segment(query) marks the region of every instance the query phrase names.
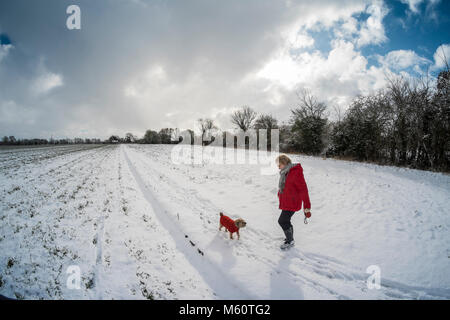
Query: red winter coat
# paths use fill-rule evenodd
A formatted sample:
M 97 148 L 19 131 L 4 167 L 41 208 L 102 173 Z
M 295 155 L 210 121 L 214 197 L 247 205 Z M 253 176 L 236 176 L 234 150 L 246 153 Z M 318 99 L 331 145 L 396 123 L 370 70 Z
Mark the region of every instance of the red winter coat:
M 220 224 L 224 226 L 229 232 L 233 233 L 238 231 L 238 229 L 236 225 L 235 224 L 234 220 L 233 220 L 227 216 L 224 215 L 220 217 Z
M 300 164 L 298 164 L 291 168 L 286 178 L 285 186 L 283 192 L 278 191 L 279 203 L 279 209 L 283 210 L 292 211 L 299 211 L 302 207 L 302 202 L 304 210 L 306 208 L 310 209 L 311 207 L 308 190 L 303 174 L 303 170 Z

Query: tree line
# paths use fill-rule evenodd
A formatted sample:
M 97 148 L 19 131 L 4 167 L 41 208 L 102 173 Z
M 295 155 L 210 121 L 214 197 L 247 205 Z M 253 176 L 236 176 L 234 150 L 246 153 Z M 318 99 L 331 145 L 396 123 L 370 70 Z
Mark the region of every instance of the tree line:
M 323 132 L 329 136 L 328 154 L 333 155 L 350 157 L 359 160 L 373 161 L 384 164 L 390 164 L 422 169 L 429 169 L 443 171 L 450 171 L 450 127 L 449 70 L 440 72 L 433 87 L 428 79 L 412 82 L 401 79 L 390 80 L 388 87 L 372 95 L 357 98 L 353 102 L 343 118 L 330 126 L 329 132 Z
M 450 172 L 450 82 L 449 84 L 450 72 L 448 68 L 440 72 L 436 79 L 427 78 L 407 79 L 400 77 L 389 78 L 387 87 L 372 94 L 357 96 L 343 113 L 335 106 L 335 119 L 330 120 L 329 107 L 305 89 L 297 91 L 298 103 L 291 111 L 291 116 L 289 121 L 280 125 L 272 114 L 259 114 L 247 105 L 232 113 L 230 120 L 232 124 L 245 132 L 251 129 L 266 129 L 270 145 L 270 130 L 279 128 L 280 152 L 290 152 L 327 157 L 332 157 L 414 168 Z M 199 119 L 198 124 L 202 137 L 218 128 L 212 119 Z
M 81 144 L 96 144 L 105 143 L 101 139 L 95 138 L 76 138 L 72 139 L 68 138 L 58 139 L 42 139 L 38 138 L 26 139 L 19 139 L 21 138 L 16 139 L 15 136 L 3 136 L 0 141 L 0 145 L 16 146 L 27 145 L 58 145 Z
M 345 112 L 334 106 L 335 119 L 330 120 L 330 108 L 307 89 L 303 89 L 297 92 L 297 104 L 291 111 L 289 122 L 280 124 L 272 114 L 259 114 L 247 105 L 231 114 L 230 122 L 236 127 L 246 132 L 250 129 L 266 129 L 270 148 L 270 130 L 279 129 L 279 145 L 280 151 L 369 162 L 413 168 L 449 172 L 450 168 L 450 72 L 448 66 L 446 70 L 441 71 L 436 79 L 426 77 L 412 80 L 401 77 L 390 78 L 386 87 L 372 94 L 359 96 L 354 99 Z M 219 130 L 212 119 L 198 119 L 198 125 L 202 138 L 211 131 Z
M 272 129 L 279 129 L 279 147 L 281 152 L 301 153 L 325 157 L 333 157 L 415 168 L 440 171 L 450 171 L 450 100 L 449 96 L 450 86 L 449 82 L 450 72 L 448 66 L 434 81 L 429 78 L 409 80 L 397 77 L 388 80 L 388 86 L 372 94 L 356 97 L 344 113 L 335 107 L 335 119 L 330 120 L 330 108 L 305 88 L 297 92 L 297 105 L 292 109 L 289 121 L 281 124 L 272 114 L 259 114 L 248 106 L 243 106 L 231 114 L 230 121 L 234 126 L 246 132 L 250 129 L 267 129 L 267 140 L 270 148 L 270 133 Z M 174 144 L 180 141 L 173 138 L 177 130 L 170 128 L 165 128 L 158 131 L 148 129 L 141 139 L 128 132 L 124 138 L 114 135 L 103 141 L 99 139 L 62 139 L 58 140 L 34 139 L 17 140 L 13 137 L 4 137 L 1 143 L 6 145 L 92 143 L 130 143 L 153 144 Z M 216 135 L 210 133 L 220 130 L 211 118 L 202 118 L 197 121 L 200 141 L 213 142 Z M 194 130 L 188 130 L 194 139 Z

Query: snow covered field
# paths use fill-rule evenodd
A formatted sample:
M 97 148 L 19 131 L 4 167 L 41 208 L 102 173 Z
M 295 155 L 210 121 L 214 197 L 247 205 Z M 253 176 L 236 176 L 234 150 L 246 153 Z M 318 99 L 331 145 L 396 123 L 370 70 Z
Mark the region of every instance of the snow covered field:
M 277 222 L 279 214 L 277 195 L 278 175 L 262 175 L 258 164 L 177 164 L 170 160 L 173 146 L 157 145 L 117 145 L 95 146 L 75 146 L 9 149 L 0 149 L 0 294 L 11 297 L 30 299 L 218 299 L 450 299 L 450 177 L 444 174 L 303 156 L 293 156 L 294 161 L 302 164 L 312 203 L 312 219 L 308 225 L 303 224 L 303 213 L 296 214 L 293 219 L 296 246 L 285 253 L 278 248 L 284 236 Z M 243 217 L 248 223 L 239 241 L 229 239 L 227 233 L 218 231 L 219 210 L 234 218 Z M 66 286 L 68 267 L 76 265 L 81 269 L 81 288 L 77 291 Z M 381 289 L 368 289 L 366 267 L 377 265 L 381 271 Z M 256 152 L 250 152 L 250 157 L 256 157 Z

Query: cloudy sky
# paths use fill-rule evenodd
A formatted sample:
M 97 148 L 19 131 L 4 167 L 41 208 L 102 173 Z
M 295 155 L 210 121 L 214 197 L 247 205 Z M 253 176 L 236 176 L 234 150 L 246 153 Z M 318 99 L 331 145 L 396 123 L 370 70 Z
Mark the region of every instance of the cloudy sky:
M 450 0 L 352 0 L 346 1 L 312 0 L 248 0 L 206 1 L 120 0 L 72 1 L 58 0 L 1 0 L 0 8 L 0 135 L 14 135 L 21 138 L 38 137 L 101 137 L 129 132 L 141 135 L 149 128 L 157 130 L 163 127 L 194 128 L 199 117 L 212 117 L 222 129 L 231 128 L 230 112 L 243 105 L 249 105 L 259 112 L 270 113 L 282 121 L 288 119 L 296 101 L 295 91 L 306 87 L 331 106 L 335 105 L 345 109 L 353 97 L 382 88 L 386 83 L 385 74 L 394 73 L 415 77 L 428 71 L 435 75 L 443 66 L 442 51 L 450 58 Z M 81 30 L 68 30 L 66 8 L 75 3 L 81 8 Z

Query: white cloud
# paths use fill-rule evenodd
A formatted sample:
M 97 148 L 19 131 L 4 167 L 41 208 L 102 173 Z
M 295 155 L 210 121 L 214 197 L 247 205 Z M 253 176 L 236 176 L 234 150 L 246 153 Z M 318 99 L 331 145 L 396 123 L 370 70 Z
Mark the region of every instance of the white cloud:
M 356 50 L 354 44 L 348 41 L 340 39 L 332 41 L 332 48 L 327 57 L 318 51 L 302 53 L 295 57 L 290 56 L 288 51 L 281 53 L 254 75 L 255 78 L 263 78 L 274 84 L 270 87 L 276 96 L 278 87 L 283 87 L 288 91 L 303 87 L 308 87 L 315 94 L 331 104 L 338 104 L 345 108 L 352 98 L 359 94 L 366 94 L 385 86 L 384 72 L 383 68 L 367 67 L 368 63 L 366 59 L 360 52 Z
M 319 31 L 323 30 L 332 32 L 336 38 L 344 39 L 353 42 L 359 47 L 375 44 L 379 44 L 387 41 L 383 24 L 383 20 L 389 11 L 385 4 L 382 0 L 372 0 L 368 1 L 356 1 L 343 3 L 339 2 L 318 8 L 310 14 L 307 7 L 305 8 L 301 18 L 297 20 L 281 33 L 287 44 L 290 44 L 292 48 L 309 48 L 314 46 L 314 39 L 307 33 L 311 31 Z M 368 15 L 366 20 L 359 21 L 354 15 L 364 13 Z M 301 46 L 296 45 L 297 41 L 301 43 Z
M 333 1 L 317 1 L 303 2 L 303 4 L 298 6 L 298 18 L 293 21 L 293 23 L 287 25 L 281 32 L 281 36 L 289 43 L 293 43 L 298 35 L 307 36 L 307 31 L 313 31 L 328 30 L 336 27 L 336 23 L 344 21 L 346 22 L 344 29 L 348 32 L 355 31 L 357 22 L 352 16 L 365 11 L 371 0 L 357 0 L 353 1 L 348 1 L 344 3 Z
M 159 65 L 152 65 L 148 70 L 141 75 L 132 80 L 131 83 L 126 84 L 124 90 L 124 96 L 131 98 L 141 98 L 146 96 L 148 92 L 160 92 L 169 86 L 170 84 L 167 73 L 163 66 Z
M 446 62 L 448 66 L 449 63 L 450 65 L 450 44 L 444 44 L 440 46 L 439 46 L 434 54 L 433 59 L 434 57 L 434 64 L 433 69 L 437 70 L 446 67 Z
M 308 48 L 313 47 L 315 42 L 313 38 L 310 36 L 306 34 L 302 34 L 298 33 L 300 34 L 296 34 L 294 38 L 292 39 L 291 46 L 293 49 Z
M 408 5 L 409 11 L 411 13 L 415 15 L 417 15 L 421 13 L 420 6 L 424 3 L 426 4 L 425 11 L 426 17 L 427 15 L 430 19 L 437 20 L 437 14 L 435 10 L 435 6 L 442 0 L 399 0 L 404 4 Z
M 361 28 L 359 32 L 359 37 L 357 40 L 357 46 L 360 47 L 370 44 L 379 44 L 385 42 L 387 39 L 384 28 L 383 23 L 384 18 L 388 13 L 389 11 L 382 0 L 377 0 L 367 7 L 366 13 L 370 14 L 369 18 L 364 22 L 362 23 Z
M 265 92 L 273 95 L 271 101 L 286 101 L 290 99 L 280 99 L 280 89 L 289 92 L 301 87 L 309 87 L 313 93 L 330 103 L 339 105 L 345 108 L 354 97 L 359 94 L 367 94 L 386 86 L 385 74 L 390 72 L 388 64 L 380 67 L 368 66 L 368 61 L 357 48 L 371 44 L 378 44 L 387 41 L 383 24 L 384 17 L 388 14 L 388 10 L 383 1 L 374 0 L 355 2 L 350 5 L 317 12 L 313 15 L 292 26 L 289 34 L 285 39 L 285 46 L 279 49 L 270 60 L 252 75 L 253 79 L 262 79 L 268 82 Z M 311 30 L 317 31 L 322 29 L 330 31 L 336 37 L 331 42 L 332 50 L 327 54 L 314 49 L 314 42 L 309 46 L 310 50 L 291 55 L 290 50 L 294 48 L 291 40 L 297 34 L 301 35 L 306 34 Z M 370 16 L 365 20 L 359 22 L 354 15 L 363 12 Z M 324 19 L 325 15 L 329 19 Z
M 419 5 L 424 1 L 422 0 L 399 0 L 403 3 L 408 5 L 410 11 L 412 11 L 414 13 L 419 13 Z
M 0 63 L 4 57 L 5 58 L 8 54 L 8 52 L 14 47 L 10 44 L 6 45 L 0 45 Z
M 406 69 L 410 67 L 418 67 L 422 65 L 430 64 L 432 62 L 427 59 L 418 55 L 412 50 L 396 50 L 390 52 L 384 56 L 378 56 L 378 61 L 384 66 L 390 68 L 394 70 L 399 70 Z M 415 71 L 420 70 L 419 68 Z
M 313 54 L 303 53 L 298 56 L 298 60 L 296 62 L 294 59 L 288 52 L 280 52 L 278 57 L 275 57 L 269 62 L 260 70 L 257 72 L 256 76 L 277 82 L 281 85 L 291 89 L 300 81 L 302 75 L 301 70 L 302 61 L 312 58 Z M 320 53 L 316 51 L 316 53 L 320 55 Z
M 21 126 L 25 127 L 35 124 L 36 120 L 36 116 L 37 110 L 19 104 L 15 101 L 11 100 L 4 101 L 0 101 L 0 123 L 1 127 L 6 126 Z M 5 131 L 4 135 L 8 134 Z
M 43 94 L 47 93 L 53 89 L 55 88 L 63 85 L 63 79 L 61 75 L 49 72 L 47 72 L 43 74 L 36 78 L 32 84 L 32 91 L 36 94 Z
M 333 31 L 336 37 L 339 38 L 349 39 L 353 39 L 358 32 L 359 30 L 359 24 L 357 19 L 353 17 L 348 17 L 341 25 L 334 28 Z
M 309 88 L 312 92 L 330 105 L 335 104 L 345 109 L 356 95 L 362 94 L 366 95 L 381 89 L 387 85 L 386 75 L 402 75 L 408 78 L 412 76 L 409 71 L 404 70 L 409 68 L 418 73 L 423 73 L 422 67 L 433 63 L 410 50 L 400 50 L 392 51 L 384 56 L 377 56 L 381 66 L 369 66 L 367 60 L 352 42 L 344 39 L 336 39 L 332 41 L 332 49 L 327 56 L 318 51 L 304 52 L 294 57 L 289 54 L 288 50 L 282 51 L 253 76 L 257 78 L 261 78 L 269 81 L 268 92 L 272 92 L 275 98 L 280 87 L 284 88 L 287 92 L 303 87 Z M 450 45 L 443 49 L 449 51 L 448 56 L 450 56 Z

